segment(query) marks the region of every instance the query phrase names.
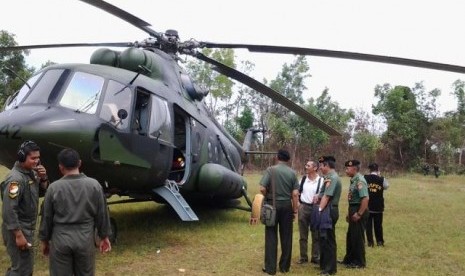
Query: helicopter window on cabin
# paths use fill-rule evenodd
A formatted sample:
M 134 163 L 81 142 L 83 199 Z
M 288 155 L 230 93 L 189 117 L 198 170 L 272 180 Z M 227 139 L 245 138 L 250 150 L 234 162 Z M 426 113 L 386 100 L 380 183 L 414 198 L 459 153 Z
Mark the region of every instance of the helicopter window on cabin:
M 104 80 L 102 77 L 86 73 L 80 72 L 76 72 L 73 77 L 69 84 L 60 101 L 60 105 L 69 108 L 74 109 L 77 111 L 92 114 L 96 113 L 97 106 L 100 96 L 104 82 Z
M 149 132 L 149 126 L 150 106 L 151 108 L 150 101 L 150 95 L 142 89 L 138 89 L 136 99 L 133 117 L 133 131 L 141 135 L 146 136 Z
M 152 95 L 152 109 L 149 130 L 150 136 L 154 137 L 158 137 L 158 139 L 171 143 L 173 142 L 172 132 L 173 132 L 171 128 L 172 122 L 168 106 L 168 103 L 164 100 L 156 96 Z
M 7 100 L 7 103 L 5 107 L 5 110 L 7 110 L 17 106 L 20 103 L 30 90 L 30 86 L 32 88 L 36 82 L 42 74 L 37 74 L 30 78 L 27 82 L 27 84 L 24 84 L 20 90 L 11 96 L 12 97 Z
M 120 83 L 110 80 L 107 87 L 100 113 L 100 118 L 112 124 L 117 128 L 122 130 L 128 128 L 129 124 L 127 121 L 127 118 L 118 118 L 118 110 L 124 110 L 129 111 L 132 103 L 132 94 L 130 89 L 124 85 Z

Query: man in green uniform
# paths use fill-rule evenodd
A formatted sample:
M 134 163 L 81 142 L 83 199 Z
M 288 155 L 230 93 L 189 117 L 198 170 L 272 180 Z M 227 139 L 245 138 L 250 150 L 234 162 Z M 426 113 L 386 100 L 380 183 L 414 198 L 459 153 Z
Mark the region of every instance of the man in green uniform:
M 297 212 L 299 192 L 298 194 L 299 184 L 295 171 L 290 168 L 287 163 L 290 159 L 290 155 L 288 151 L 280 149 L 277 154 L 278 164 L 267 168 L 260 182 L 260 191 L 264 196 L 267 203 L 272 204 L 272 182 L 275 187 L 276 217 L 276 221 L 275 226 L 265 226 L 265 266 L 262 270 L 266 273 L 272 275 L 276 274 L 277 251 L 278 245 L 278 225 L 279 227 L 279 235 L 281 243 L 281 255 L 279 263 L 279 270 L 284 273 L 288 272 L 290 268 L 292 251 L 293 221 Z
M 320 168 L 324 178 L 324 184 L 320 191 L 319 197 L 320 199 L 319 208 L 320 214 L 325 208 L 329 208 L 329 212 L 332 224 L 330 229 L 320 229 L 320 267 L 322 275 L 332 275 L 337 273 L 337 247 L 335 233 L 335 228 L 339 215 L 338 205 L 340 198 L 342 186 L 341 181 L 335 170 L 335 165 L 336 159 L 332 156 L 323 156 L 319 158 Z
M 95 275 L 95 251 L 94 228 L 100 240 L 99 246 L 100 252 L 105 253 L 111 251 L 111 245 L 109 239 L 111 232 L 109 216 L 105 198 L 102 188 L 98 181 L 79 172 L 81 161 L 78 153 L 72 149 L 64 149 L 58 155 L 59 170 L 64 176 L 51 184 L 45 196 L 43 217 L 40 225 L 39 238 L 41 242 L 41 250 L 44 255 L 50 255 L 50 275 Z
M 1 192 L 3 201 L 2 214 L 3 221 L 2 226 L 2 236 L 9 256 L 11 261 L 11 267 L 7 270 L 6 275 L 32 275 L 34 260 L 34 256 L 32 248 L 35 225 L 36 227 L 39 196 L 43 195 L 48 185 L 48 179 L 45 168 L 40 163 L 40 148 L 34 141 L 26 141 L 20 145 L 17 154 L 17 161 L 14 166 L 1 184 Z
M 346 220 L 349 224 L 346 239 L 346 254 L 342 262 L 344 264 L 349 268 L 364 268 L 366 265 L 365 250 L 365 240 L 364 236 L 366 223 L 368 216 L 368 210 L 367 212 L 369 197 L 368 192 L 367 183 L 363 175 L 359 173 L 360 167 L 360 162 L 357 160 L 350 160 L 345 163 L 346 169 L 346 173 L 350 178 L 351 176 L 348 194 L 348 201 L 349 205 Z

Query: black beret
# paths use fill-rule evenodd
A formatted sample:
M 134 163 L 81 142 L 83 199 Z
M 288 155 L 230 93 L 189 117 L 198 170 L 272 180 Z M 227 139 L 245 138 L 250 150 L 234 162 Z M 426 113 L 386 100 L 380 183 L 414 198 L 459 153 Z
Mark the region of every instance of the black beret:
M 336 162 L 336 159 L 332 156 L 320 156 L 318 160 L 319 160 L 319 163 L 331 161 L 334 162 Z
M 353 159 L 355 160 L 349 160 L 345 162 L 345 166 L 348 167 L 356 166 L 360 165 L 360 161 Z
M 379 170 L 378 165 L 377 163 L 372 163 L 367 167 L 371 170 L 369 171 L 377 171 Z
M 285 161 L 286 161 L 286 162 L 290 160 L 290 154 L 287 150 L 281 149 L 279 149 L 277 154 L 278 160 Z

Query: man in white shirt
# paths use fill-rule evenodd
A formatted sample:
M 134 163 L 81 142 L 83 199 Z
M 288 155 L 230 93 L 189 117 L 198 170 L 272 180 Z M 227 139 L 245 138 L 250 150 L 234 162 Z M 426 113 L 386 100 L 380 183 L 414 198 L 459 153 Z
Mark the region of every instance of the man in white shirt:
M 309 260 L 307 252 L 309 230 L 311 233 L 312 242 L 311 247 L 311 262 L 317 264 L 319 263 L 319 253 L 318 230 L 312 231 L 310 229 L 312 209 L 314 205 L 318 209 L 317 201 L 318 203 L 318 195 L 322 185 L 323 185 L 323 179 L 318 175 L 319 163 L 311 160 L 308 160 L 305 165 L 306 175 L 302 178 L 299 189 L 300 195 L 300 202 L 298 212 L 298 220 L 300 239 L 299 238 L 300 250 L 300 259 L 296 262 L 299 264 L 307 263 Z

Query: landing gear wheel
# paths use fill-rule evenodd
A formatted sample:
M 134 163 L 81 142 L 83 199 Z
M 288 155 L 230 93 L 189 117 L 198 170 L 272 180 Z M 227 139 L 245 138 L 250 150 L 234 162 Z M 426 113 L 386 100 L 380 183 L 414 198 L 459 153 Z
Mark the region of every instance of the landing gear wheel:
M 252 205 L 252 209 L 250 221 L 250 224 L 258 224 L 260 220 L 260 213 L 262 204 L 264 197 L 262 194 L 256 194 L 253 200 Z

